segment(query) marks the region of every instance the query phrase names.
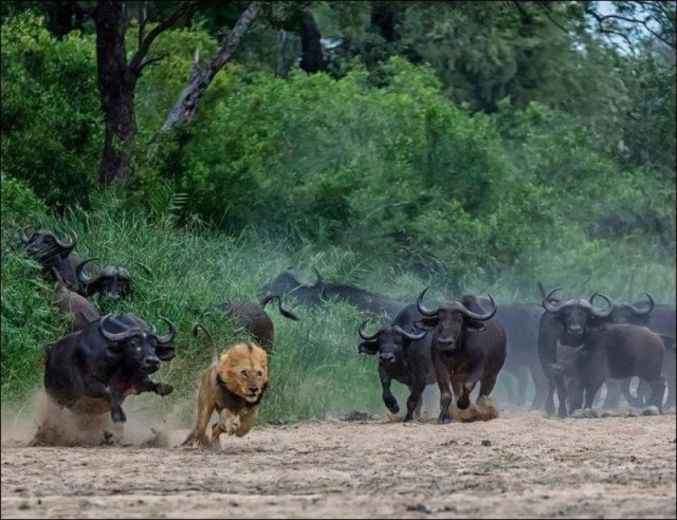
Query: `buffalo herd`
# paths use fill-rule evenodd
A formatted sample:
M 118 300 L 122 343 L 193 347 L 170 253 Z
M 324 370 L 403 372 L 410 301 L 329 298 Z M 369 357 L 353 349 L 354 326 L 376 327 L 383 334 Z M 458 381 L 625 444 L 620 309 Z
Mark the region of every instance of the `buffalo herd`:
M 225 319 L 234 320 L 269 354 L 275 341 L 273 322 L 264 309 L 273 300 L 284 317 L 297 322 L 299 316 L 281 306 L 283 297 L 307 308 L 318 308 L 333 300 L 346 303 L 362 311 L 367 319 L 357 328 L 357 352 L 376 357 L 384 407 L 394 415 L 401 409 L 390 388 L 393 380 L 409 388 L 404 422 L 420 417 L 423 393 L 428 385 L 436 385 L 440 395 L 439 425 L 452 421 L 452 409 L 468 410 L 475 387 L 479 389 L 473 408 L 480 410 L 476 418 L 487 420 L 499 415 L 488 400 L 501 373 L 507 389 L 513 389 L 509 382 L 517 381 L 517 396 L 511 394 L 516 405 L 525 405 L 529 377 L 535 389 L 531 409 L 544 409 L 553 416 L 557 397 L 557 415 L 565 417 L 575 410 L 591 408 L 601 387 L 606 384 L 606 408 L 618 404 L 622 396 L 633 407 L 654 406 L 660 411 L 675 407 L 675 307 L 656 304 L 648 293 L 644 302 L 620 302 L 598 292 L 587 297 L 563 298 L 558 287 L 547 292 L 538 282 L 541 303 L 514 303 L 498 305 L 491 296 L 463 295 L 455 299 L 424 303 L 427 287 L 416 297 L 394 299 L 343 283 L 326 282 L 317 270 L 315 283 L 307 283 L 295 269 L 289 267 L 263 286 L 257 302 L 235 301 L 216 305 Z M 168 331 L 161 334 L 147 321 L 131 313 L 102 314 L 88 298 L 96 294 L 119 300 L 133 298 L 132 276 L 126 268 L 110 265 L 89 273 L 97 258 L 84 258 L 75 254 L 76 240 L 60 241 L 52 231 L 42 229 L 21 236 L 20 247 L 41 265 L 44 274 L 59 285 L 52 303 L 72 319 L 70 333 L 45 348 L 44 387 L 54 403 L 77 414 L 109 414 L 114 423 L 126 421 L 122 405 L 127 395 L 149 392 L 164 396 L 174 391 L 170 384 L 152 381 L 151 375 L 175 356 L 176 325 L 160 316 Z M 55 425 L 44 422 L 33 440 L 35 444 L 48 442 Z M 380 329 L 367 333 L 368 322 L 380 319 Z

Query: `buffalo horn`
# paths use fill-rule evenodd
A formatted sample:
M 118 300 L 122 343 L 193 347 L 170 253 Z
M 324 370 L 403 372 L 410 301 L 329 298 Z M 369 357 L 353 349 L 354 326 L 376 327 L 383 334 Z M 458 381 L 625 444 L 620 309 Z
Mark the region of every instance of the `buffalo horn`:
M 369 319 L 366 319 L 360 326 L 358 330 L 358 333 L 360 337 L 364 340 L 369 341 L 376 339 L 379 333 L 378 332 L 375 334 L 371 336 L 365 336 L 364 333 L 364 328 L 367 323 L 368 323 Z
M 177 330 L 174 324 L 168 319 L 162 316 L 158 317 L 167 324 L 170 329 L 168 333 L 162 336 L 156 336 L 157 340 L 160 345 L 167 345 L 171 343 L 174 339 L 176 335 Z
M 134 336 L 143 334 L 143 332 L 140 328 L 136 327 L 131 328 L 118 333 L 113 333 L 105 330 L 105 324 L 112 314 L 106 314 L 99 322 L 99 330 L 106 340 L 117 343 L 122 342 Z
M 468 317 L 480 321 L 485 321 L 493 317 L 497 310 L 497 306 L 492 296 L 489 294 L 488 296 L 491 303 L 492 307 L 490 311 L 483 314 L 473 312 L 460 302 L 455 302 L 458 310 Z
M 432 311 L 424 307 L 422 303 L 423 297 L 429 288 L 427 286 L 419 295 L 417 299 L 417 306 L 418 310 L 423 316 L 430 317 L 437 317 L 439 310 Z
M 97 257 L 93 257 L 85 260 L 77 266 L 76 271 L 76 276 L 78 280 L 82 283 L 86 285 L 92 282 L 94 278 L 85 276 L 83 276 L 83 273 L 85 265 L 98 259 Z
M 413 341 L 418 340 L 420 340 L 424 338 L 428 331 L 423 331 L 417 334 L 415 333 L 408 332 L 403 329 L 397 325 L 392 328 L 397 332 L 400 333 L 408 339 Z
M 654 308 L 655 304 L 654 300 L 649 293 L 643 293 L 646 295 L 648 302 L 648 308 L 643 309 L 631 304 L 630 306 L 635 315 L 642 316 L 650 314 Z
M 556 292 L 561 290 L 561 287 L 557 287 L 548 292 L 543 299 L 542 304 L 546 311 L 553 313 L 555 313 L 559 311 L 563 305 L 563 303 L 552 300 L 552 295 Z

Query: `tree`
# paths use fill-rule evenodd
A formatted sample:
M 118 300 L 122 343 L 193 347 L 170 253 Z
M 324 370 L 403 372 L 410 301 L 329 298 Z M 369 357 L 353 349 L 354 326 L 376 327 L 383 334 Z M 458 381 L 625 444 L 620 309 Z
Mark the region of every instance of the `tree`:
M 163 58 L 147 56 L 155 39 L 163 32 L 170 28 L 182 17 L 192 13 L 196 8 L 196 2 L 184 2 L 151 30 L 145 33 L 147 19 L 145 7 L 142 3 L 139 21 L 137 50 L 128 62 L 125 41 L 127 25 L 126 3 L 115 0 L 99 0 L 95 8 L 86 10 L 95 22 L 96 33 L 97 74 L 102 107 L 104 113 L 105 133 L 104 143 L 100 165 L 100 184 L 107 185 L 116 180 L 126 179 L 136 128 L 134 109 L 134 100 L 136 85 L 145 67 Z

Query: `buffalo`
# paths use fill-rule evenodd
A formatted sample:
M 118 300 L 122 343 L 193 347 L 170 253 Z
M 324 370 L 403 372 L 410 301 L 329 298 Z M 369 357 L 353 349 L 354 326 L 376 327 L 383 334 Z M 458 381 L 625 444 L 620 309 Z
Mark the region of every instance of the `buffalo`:
M 393 379 L 409 387 L 410 395 L 407 401 L 407 410 L 404 421 L 411 421 L 415 414 L 420 415 L 421 398 L 426 385 L 435 383 L 436 379 L 432 363 L 430 335 L 425 331 L 416 329 L 415 322 L 422 318 L 415 305 L 412 304 L 404 308 L 397 316 L 390 325 L 384 327 L 374 334 L 365 336 L 364 328 L 368 321 L 364 321 L 358 331 L 361 341 L 358 346 L 358 352 L 369 355 L 378 355 L 379 364 L 378 371 L 383 391 L 382 397 L 387 410 L 396 415 L 401 408 L 389 388 Z
M 88 324 L 101 318 L 100 314 L 94 306 L 84 297 L 74 292 L 69 290 L 65 287 L 61 286 L 52 303 L 65 313 L 73 316 L 72 331 L 83 330 Z
M 629 303 L 612 301 L 612 310 L 608 320 L 613 323 L 627 323 L 645 326 L 660 336 L 666 348 L 663 364 L 663 373 L 666 378 L 668 393 L 666 406 L 670 408 L 675 406 L 677 393 L 675 361 L 675 344 L 677 320 L 674 306 L 666 305 L 656 305 L 650 294 L 645 293 L 646 302 Z M 635 406 L 640 406 L 644 404 L 641 393 L 646 389 L 641 382 L 638 391 L 639 395 L 636 399 L 629 393 L 629 379 L 622 386 L 623 393 L 629 403 Z
M 304 282 L 298 272 L 291 267 L 283 271 L 272 280 L 264 285 L 261 290 L 262 297 L 268 294 L 277 294 L 284 297 L 290 297 L 296 300 L 300 304 L 310 307 L 319 306 L 323 304 L 319 289 L 315 285 Z
M 480 382 L 478 404 L 488 398 L 492 391 L 506 357 L 506 337 L 503 327 L 493 318 L 497 310 L 494 300 L 489 296 L 491 307 L 490 311 L 484 311 L 475 296 L 464 296 L 461 301 L 440 304 L 435 311 L 425 308 L 422 302 L 427 288 L 420 293 L 417 299 L 417 309 L 424 316 L 416 325 L 432 331 L 431 350 L 432 360 L 441 396 L 440 403 L 441 409 L 437 424 L 446 424 L 451 422 L 450 406 L 452 398 L 450 384 L 457 399 L 457 407 L 463 411 L 470 406 L 470 395 L 477 383 Z M 495 409 L 492 416 L 496 416 Z
M 176 334 L 176 328 L 168 319 L 160 317 L 170 328 L 167 334 L 158 337 L 154 328 L 133 314 L 109 314 L 87 324 L 83 329 L 67 336 L 46 348 L 46 361 L 44 383 L 47 393 L 57 404 L 78 414 L 95 415 L 109 411 L 114 422 L 127 421 L 121 405 L 130 393 L 154 392 L 162 396 L 168 395 L 174 389 L 171 385 L 151 381 L 150 375 L 158 370 L 162 361 L 169 361 L 176 355 L 172 343 Z
M 525 402 L 526 386 L 530 374 L 535 388 L 534 398 L 531 405 L 531 409 L 540 408 L 547 388 L 547 381 L 538 357 L 538 325 L 540 318 L 544 311 L 542 307 L 536 305 L 515 303 L 498 306 L 495 318 L 504 329 L 507 339 L 507 355 L 503 370 L 514 375 L 518 382 L 517 405 L 522 406 Z
M 101 270 L 94 276 L 88 276 L 85 272 L 85 266 L 98 258 L 92 258 L 84 259 L 72 253 L 77 243 L 73 240 L 68 243 L 56 238 L 52 232 L 44 229 L 34 232 L 29 239 L 24 233 L 22 240 L 29 255 L 36 259 L 43 267 L 47 275 L 52 276 L 67 288 L 84 296 L 90 296 L 96 293 L 103 294 L 113 298 L 124 298 L 130 296 L 132 290 L 130 274 L 126 269 L 114 266 L 108 266 Z M 139 263 L 145 270 L 150 271 L 147 267 Z
M 376 314 L 384 314 L 390 318 L 394 318 L 405 306 L 405 303 L 347 284 L 329 282 L 325 282 L 319 272 L 315 269 L 316 279 L 314 284 L 303 282 L 299 274 L 291 268 L 280 273 L 277 277 L 262 288 L 264 294 L 270 292 L 295 298 L 298 302 L 309 307 L 315 307 L 320 306 L 328 300 L 335 300 L 347 303 L 362 310 Z
M 272 320 L 265 311 L 266 305 L 272 301 L 277 300 L 279 312 L 286 318 L 291 320 L 298 321 L 299 319 L 295 314 L 283 308 L 281 302 L 280 296 L 276 294 L 268 294 L 261 299 L 258 303 L 250 302 L 230 302 L 221 304 L 217 306 L 220 309 L 228 316 L 234 318 L 245 327 L 245 328 L 255 339 L 258 344 L 268 352 L 272 350 L 274 339 L 274 326 Z
M 567 369 L 582 387 L 585 393 L 584 408 L 591 408 L 596 394 L 603 383 L 609 378 L 625 379 L 635 376 L 648 383 L 652 389 L 650 403 L 663 412 L 663 397 L 665 389 L 665 379 L 662 373 L 664 350 L 663 342 L 659 336 L 645 327 L 631 324 L 604 324 L 600 326 L 587 329 L 582 347 L 575 348 L 575 354 L 567 364 Z M 572 398 L 572 408 L 580 408 L 580 394 Z M 561 380 L 558 385 L 566 386 Z
M 390 318 L 394 318 L 406 305 L 405 303 L 347 284 L 325 282 L 317 270 L 316 271 L 317 279 L 314 286 L 318 291 L 323 300 L 330 300 L 334 299 L 340 301 L 345 302 L 359 309 L 376 314 L 384 314 Z
M 560 301 L 553 298 L 554 293 L 561 289 L 557 288 L 549 292 L 543 299 L 543 306 L 547 312 L 542 315 L 539 324 L 538 349 L 539 358 L 548 381 L 548 391 L 546 401 L 546 412 L 551 416 L 554 412 L 554 394 L 556 386 L 559 400 L 558 416 L 567 417 L 566 396 L 566 387 L 562 378 L 556 378 L 557 350 L 558 344 L 574 347 L 584 345 L 585 338 L 590 329 L 597 326 L 611 314 L 611 307 L 606 310 L 597 309 L 587 300 L 583 298 Z M 611 304 L 610 300 L 605 295 L 599 295 L 605 299 Z

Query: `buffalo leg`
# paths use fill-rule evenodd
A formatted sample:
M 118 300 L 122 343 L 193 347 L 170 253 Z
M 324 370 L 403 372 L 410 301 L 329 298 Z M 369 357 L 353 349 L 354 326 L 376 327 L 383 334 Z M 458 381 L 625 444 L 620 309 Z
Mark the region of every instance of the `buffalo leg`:
M 399 412 L 400 408 L 395 397 L 393 395 L 390 389 L 392 379 L 383 366 L 379 366 L 379 374 L 382 386 L 383 391 L 382 396 L 383 401 L 386 407 L 391 413 L 396 414 Z
M 450 376 L 449 372 L 440 359 L 436 349 L 433 349 L 432 357 L 437 381 L 441 395 L 440 398 L 440 414 L 438 418 L 438 424 L 447 424 L 451 422 L 450 406 L 452 399 L 452 395 L 450 385 Z
M 588 382 L 585 386 L 585 409 L 591 409 L 593 405 L 595 397 L 605 380 L 594 380 Z
M 404 422 L 408 422 L 412 420 L 416 409 L 420 411 L 420 407 L 422 400 L 422 395 L 425 388 L 425 382 L 417 382 L 410 386 L 410 395 L 407 401 L 407 412 L 404 419 Z
M 621 385 L 627 381 L 620 381 L 611 379 L 606 381 L 607 394 L 604 402 L 602 407 L 606 410 L 616 409 L 619 407 L 621 394 Z
M 548 383 L 544 372 L 540 364 L 532 365 L 530 370 L 532 379 L 534 386 L 534 397 L 530 409 L 533 410 L 539 410 L 543 408 L 548 387 Z
M 548 376 L 548 384 L 547 395 L 545 405 L 546 412 L 548 416 L 552 416 L 554 413 L 554 395 L 556 387 L 556 382 L 554 373 Z
M 99 382 L 90 382 L 85 388 L 85 395 L 88 397 L 103 399 L 110 405 L 111 415 L 113 422 L 126 422 L 126 417 L 121 407 L 121 403 L 124 398 L 116 392 L 112 392 L 107 386 Z
M 581 383 L 577 378 L 573 378 L 570 383 L 567 389 L 568 409 L 570 411 L 576 410 L 582 408 L 583 404 L 583 397 L 584 389 Z
M 663 413 L 663 400 L 666 387 L 665 377 L 661 375 L 660 378 L 655 381 L 651 382 L 651 396 L 650 401 L 652 405 L 658 407 L 660 415 L 664 414 Z
M 559 401 L 558 408 L 558 417 L 563 418 L 567 417 L 568 413 L 567 412 L 566 399 L 567 401 L 567 391 L 565 379 L 564 375 L 558 374 L 555 379 L 558 401 Z M 553 405 L 554 408 L 554 402 Z

